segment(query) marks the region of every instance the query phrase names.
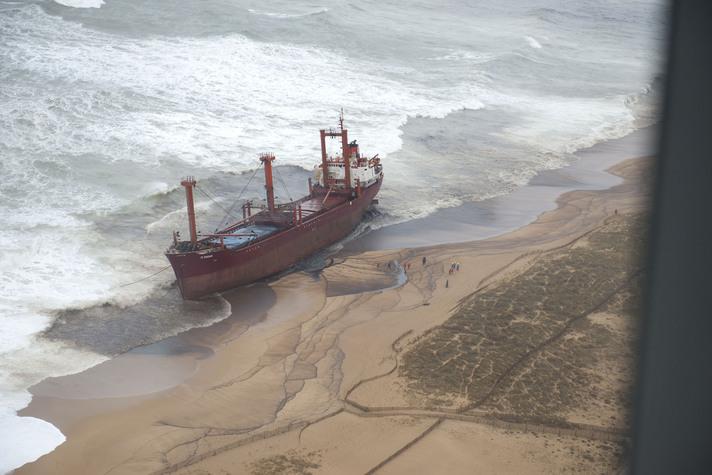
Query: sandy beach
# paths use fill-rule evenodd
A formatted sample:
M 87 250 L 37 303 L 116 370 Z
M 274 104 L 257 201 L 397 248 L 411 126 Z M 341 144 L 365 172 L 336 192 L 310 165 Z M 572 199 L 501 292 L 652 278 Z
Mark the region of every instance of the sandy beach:
M 513 286 L 516 290 L 540 266 L 554 263 L 615 233 L 625 233 L 646 209 L 651 158 L 629 158 L 608 170 L 623 181 L 609 189 L 568 191 L 556 199 L 556 208 L 542 214 L 530 224 L 498 236 L 473 242 L 404 249 L 361 250 L 349 245 L 320 273 L 300 272 L 225 294 L 232 306 L 232 316 L 210 327 L 190 330 L 167 340 L 131 351 L 77 375 L 48 379 L 33 388 L 33 402 L 21 413 L 53 422 L 68 438 L 58 449 L 17 470 L 16 474 L 53 473 L 401 473 L 524 473 L 578 471 L 606 473 L 619 468 L 626 447 L 627 413 L 625 404 L 612 397 L 630 386 L 631 340 L 635 325 L 610 303 L 623 287 L 617 286 L 605 305 L 583 316 L 591 329 L 609 328 L 614 337 L 576 349 L 560 342 L 585 342 L 592 334 L 574 322 L 541 323 L 547 343 L 564 345 L 558 350 L 584 355 L 593 346 L 608 358 L 591 360 L 584 369 L 597 390 L 550 408 L 522 407 L 520 386 L 527 387 L 526 379 L 515 377 L 522 364 L 530 365 L 526 372 L 536 376 L 536 364 L 554 365 L 554 372 L 566 376 L 563 362 L 557 359 L 540 360 L 525 352 L 492 384 L 488 400 L 476 403 L 469 391 L 443 390 L 441 395 L 427 388 L 427 376 L 411 376 L 432 335 L 476 297 Z M 554 399 L 565 393 L 552 387 L 542 392 Z M 556 350 L 546 346 L 544 353 L 556 356 Z M 459 265 L 459 271 L 448 271 L 453 262 Z

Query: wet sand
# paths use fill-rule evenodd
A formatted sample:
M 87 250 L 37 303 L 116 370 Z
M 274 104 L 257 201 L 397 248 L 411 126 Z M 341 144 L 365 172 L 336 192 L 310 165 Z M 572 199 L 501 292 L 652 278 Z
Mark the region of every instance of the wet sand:
M 448 237 L 455 242 L 514 226 L 512 232 L 476 242 L 401 249 L 420 238 L 441 242 L 445 227 L 432 226 L 436 219 L 457 227 L 444 211 L 430 219 L 429 233 L 414 236 L 407 223 L 367 235 L 362 244 L 352 244 L 320 274 L 300 272 L 226 295 L 232 306 L 232 316 L 210 327 L 191 330 L 173 338 L 129 352 L 78 375 L 49 379 L 32 388 L 34 400 L 21 414 L 44 418 L 58 426 L 68 440 L 54 451 L 15 473 L 250 473 L 281 473 L 289 470 L 325 473 L 363 473 L 375 468 L 387 473 L 405 473 L 420 465 L 434 471 L 471 472 L 478 462 L 481 469 L 513 473 L 566 469 L 590 441 L 566 435 L 541 435 L 498 428 L 474 422 L 446 420 L 442 415 L 412 413 L 373 417 L 345 402 L 353 392 L 361 405 L 376 401 L 382 406 L 410 405 L 407 392 L 394 390 L 392 385 L 372 385 L 364 392 L 368 381 L 393 371 L 398 351 L 428 330 L 444 322 L 463 298 L 515 272 L 538 253 L 565 245 L 594 229 L 615 213 L 636 213 L 646 209 L 647 193 L 644 177 L 652 161 L 632 158 L 610 169 L 618 178 L 605 178 L 616 185 L 605 191 L 570 191 L 552 201 L 559 207 L 539 215 L 535 222 L 517 229 L 532 211 L 528 206 L 503 214 L 500 207 L 513 205 L 513 200 L 527 204 L 551 195 L 579 186 L 586 174 L 560 171 L 547 183 L 545 173 L 535 180 L 528 196 L 496 199 L 476 209 L 492 217 L 484 227 L 477 223 L 477 214 L 459 214 L 465 224 Z M 448 441 L 462 438 L 483 453 L 453 449 Z M 456 259 L 462 271 L 449 276 L 448 266 Z M 431 451 L 445 457 L 429 458 Z M 397 457 L 407 449 L 409 458 Z M 574 183 L 564 180 L 574 175 Z

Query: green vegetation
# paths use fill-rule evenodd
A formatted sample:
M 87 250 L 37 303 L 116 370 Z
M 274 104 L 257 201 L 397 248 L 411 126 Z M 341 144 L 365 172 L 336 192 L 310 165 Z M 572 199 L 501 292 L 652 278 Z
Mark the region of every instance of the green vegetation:
M 286 453 L 263 458 L 260 459 L 251 465 L 251 473 L 254 475 L 270 475 L 279 474 L 302 475 L 312 475 L 311 470 L 320 468 L 320 464 L 311 459 L 319 458 L 319 453 L 315 452 L 301 453 L 292 449 Z
M 465 299 L 445 323 L 422 336 L 404 354 L 400 374 L 405 377 L 410 389 L 427 398 L 430 404 L 439 397 L 467 401 L 466 409 L 481 408 L 525 417 L 529 420 L 563 421 L 566 412 L 594 405 L 611 413 L 625 413 L 619 409 L 627 405 L 634 349 L 635 324 L 642 277 L 641 262 L 644 250 L 645 217 L 616 215 L 600 227 L 570 245 L 545 253 L 518 276 Z M 626 414 L 607 422 L 617 425 L 626 422 Z

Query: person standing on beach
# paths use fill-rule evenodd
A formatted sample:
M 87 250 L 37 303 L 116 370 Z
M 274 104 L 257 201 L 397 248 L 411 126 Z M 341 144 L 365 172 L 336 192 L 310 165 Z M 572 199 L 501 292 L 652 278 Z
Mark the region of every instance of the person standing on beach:
M 425 265 L 426 263 L 426 258 L 424 255 L 422 259 L 422 264 Z

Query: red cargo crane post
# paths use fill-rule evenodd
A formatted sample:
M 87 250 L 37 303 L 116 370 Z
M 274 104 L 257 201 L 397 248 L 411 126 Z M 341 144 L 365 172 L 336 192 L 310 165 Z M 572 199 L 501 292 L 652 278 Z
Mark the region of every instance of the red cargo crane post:
M 272 154 L 262 154 L 260 157 L 260 161 L 264 164 L 265 172 L 265 184 L 267 199 L 268 208 L 270 212 L 275 212 L 274 190 L 272 172 L 272 163 L 275 159 L 275 156 Z
M 187 206 L 191 244 L 193 245 L 197 244 L 197 237 L 195 213 L 194 206 L 193 189 L 196 185 L 196 180 L 191 175 L 182 180 L 181 184 L 185 189 Z

